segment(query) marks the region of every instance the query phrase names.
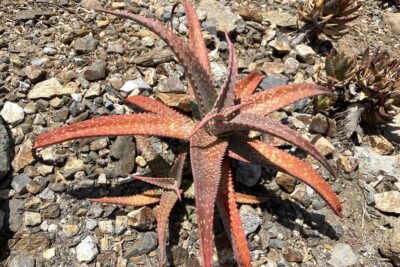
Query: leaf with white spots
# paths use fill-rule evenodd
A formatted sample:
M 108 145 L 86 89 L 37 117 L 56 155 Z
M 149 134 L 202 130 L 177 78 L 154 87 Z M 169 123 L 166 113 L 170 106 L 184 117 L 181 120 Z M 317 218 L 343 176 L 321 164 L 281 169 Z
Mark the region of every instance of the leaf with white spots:
M 253 94 L 259 84 L 264 78 L 264 77 L 258 70 L 254 70 L 243 79 L 239 81 L 235 88 L 235 95 L 236 99 L 242 99 L 249 96 Z
M 129 96 L 126 100 L 130 103 L 146 111 L 167 116 L 171 116 L 184 119 L 190 121 L 192 121 L 188 117 L 178 112 L 166 105 L 154 99 L 148 97 L 137 95 L 139 96 Z
M 340 201 L 334 192 L 326 181 L 308 164 L 294 156 L 273 146 L 263 142 L 255 140 L 247 140 L 238 138 L 230 144 L 230 149 L 239 155 L 256 164 L 268 166 L 273 165 L 277 166 L 282 171 L 296 178 L 297 178 L 311 187 L 325 200 L 337 215 L 341 215 L 341 211 L 342 209 Z
M 162 116 L 158 114 L 143 113 L 141 114 L 115 115 L 100 117 L 85 121 L 80 122 L 56 129 L 38 136 L 35 143 L 35 148 L 42 147 L 70 140 L 89 137 L 115 136 L 126 135 L 153 135 L 185 140 L 188 138 L 191 132 L 193 125 L 182 119 L 178 118 Z
M 175 192 L 169 191 L 165 191 L 161 197 L 160 203 L 157 210 L 157 229 L 159 248 L 159 266 L 162 267 L 165 260 L 165 249 L 166 245 L 165 236 L 171 211 L 178 199 L 178 197 Z
M 286 85 L 274 87 L 270 89 L 252 95 L 244 98 L 242 100 L 254 101 L 254 103 L 243 108 L 242 112 L 258 114 L 259 115 L 265 116 L 283 107 L 291 104 L 304 98 L 319 95 L 326 94 L 330 94 L 331 92 L 325 88 L 317 85 L 309 84 L 289 84 L 291 85 Z
M 93 198 L 87 199 L 90 201 L 99 203 L 110 204 L 122 205 L 129 206 L 143 206 L 152 204 L 157 203 L 160 201 L 161 194 L 161 190 L 149 190 L 139 194 L 130 196 L 122 197 L 111 197 Z
M 224 125 L 224 131 L 253 130 L 263 132 L 279 138 L 286 141 L 291 143 L 303 150 L 312 156 L 316 159 L 335 177 L 335 172 L 328 162 L 318 151 L 313 145 L 300 134 L 296 131 L 272 119 L 255 114 L 249 113 L 241 113 L 232 120 Z
M 162 178 L 148 177 L 133 175 L 128 175 L 131 177 L 138 180 L 157 186 L 162 188 L 165 189 L 173 190 L 179 196 L 180 196 L 179 187 L 175 178 Z
M 235 193 L 236 203 L 245 204 L 260 204 L 264 203 L 269 200 L 268 199 L 267 197 L 251 195 L 237 192 Z
M 224 160 L 223 165 L 221 178 L 221 182 L 216 202 L 220 216 L 225 226 L 226 231 L 230 238 L 235 255 L 237 261 L 239 266 L 247 267 L 251 267 L 251 261 L 250 252 L 247 243 L 246 237 L 236 203 L 236 195 L 234 190 L 233 183 L 232 174 L 227 160 Z
M 216 197 L 220 180 L 222 160 L 225 154 L 228 142 L 223 139 L 219 139 L 210 135 L 202 129 L 195 134 L 191 138 L 190 150 L 192 169 L 195 186 L 195 197 L 197 220 L 199 231 L 200 248 L 203 266 L 208 267 L 212 267 L 213 263 L 213 229 L 214 209 Z

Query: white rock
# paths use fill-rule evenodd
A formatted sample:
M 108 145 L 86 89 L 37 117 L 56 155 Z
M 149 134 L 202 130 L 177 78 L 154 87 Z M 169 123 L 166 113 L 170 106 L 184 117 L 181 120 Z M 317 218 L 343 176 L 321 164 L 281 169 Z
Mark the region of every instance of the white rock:
M 350 245 L 343 243 L 339 243 L 334 246 L 334 247 L 331 252 L 331 257 L 330 261 L 327 262 L 334 267 L 343 267 L 352 266 L 356 264 L 357 264 L 358 258 L 356 254 L 355 254 L 350 246 Z
M 97 245 L 93 237 L 89 236 L 87 236 L 84 240 L 80 242 L 76 248 L 76 253 L 77 259 L 80 263 L 93 261 L 95 259 L 99 252 Z
M 400 214 L 400 192 L 396 191 L 387 191 L 389 192 L 378 193 L 374 195 L 375 204 L 375 208 L 381 211 Z
M 49 260 L 55 256 L 55 248 L 50 248 L 43 252 L 43 258 L 47 260 Z
M 60 84 L 60 83 L 56 78 L 52 78 L 47 80 L 46 80 L 35 85 L 32 90 L 28 93 L 28 98 L 31 99 L 38 99 L 43 98 L 47 99 L 51 98 L 55 96 L 69 95 L 76 92 L 79 88 L 77 86 L 69 85 L 64 86 Z
M 34 212 L 25 212 L 24 217 L 24 225 L 29 226 L 34 226 L 39 225 L 42 221 L 42 219 L 40 213 Z
M 105 221 L 100 221 L 99 224 L 99 228 L 102 233 L 113 234 L 114 232 L 114 225 L 113 221 L 109 220 Z
M 22 108 L 17 104 L 12 102 L 6 101 L 0 114 L 1 116 L 7 123 L 12 124 L 17 124 L 23 121 L 25 116 L 23 108 Z
M 130 80 L 126 82 L 125 83 L 120 89 L 121 91 L 129 93 L 136 89 L 150 90 L 152 88 L 142 79 L 136 79 L 134 80 Z

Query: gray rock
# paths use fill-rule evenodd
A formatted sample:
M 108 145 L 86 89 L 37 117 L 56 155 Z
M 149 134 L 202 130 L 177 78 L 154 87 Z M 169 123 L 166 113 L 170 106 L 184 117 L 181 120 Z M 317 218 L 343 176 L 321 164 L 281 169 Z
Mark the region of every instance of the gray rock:
M 94 38 L 94 37 L 90 35 L 86 35 L 86 36 L 79 38 L 76 39 L 73 43 L 73 47 L 77 53 L 87 53 L 95 50 L 98 44 L 98 40 Z
M 138 237 L 131 247 L 127 250 L 125 257 L 125 258 L 129 258 L 140 255 L 149 253 L 151 251 L 157 248 L 157 234 L 153 232 L 147 232 L 142 235 Z
M 18 20 L 32 20 L 38 18 L 36 17 L 45 16 L 47 17 L 53 15 L 53 12 L 47 10 L 33 9 L 30 9 L 26 10 L 20 10 L 20 11 L 16 13 L 15 19 Z
M 29 176 L 24 173 L 23 173 L 14 177 L 11 184 L 12 188 L 19 194 L 22 194 L 26 192 L 26 187 L 32 180 Z
M 24 205 L 23 200 L 17 199 L 12 199 L 10 200 L 5 202 L 2 206 L 2 211 L 6 211 L 5 222 L 8 222 L 8 227 L 11 232 L 16 232 L 21 228 L 23 221 L 23 217 L 21 211 Z
M 154 49 L 146 53 L 141 54 L 133 58 L 131 62 L 130 60 L 129 63 L 133 63 L 137 65 L 147 67 L 151 67 L 156 66 L 160 64 L 172 61 L 174 58 L 174 54 L 168 49 Z
M 143 230 L 149 229 L 155 222 L 156 218 L 152 209 L 148 207 L 141 207 L 140 209 L 134 210 L 130 212 L 127 214 L 128 220 L 128 224 L 136 229 Z
M 26 254 L 18 254 L 13 258 L 8 266 L 11 267 L 35 267 L 35 259 L 33 256 Z
M 261 175 L 261 167 L 258 165 L 245 163 L 240 161 L 237 169 L 236 176 L 237 181 L 248 187 L 251 187 L 256 185 L 260 179 Z
M 310 47 L 304 44 L 300 44 L 295 47 L 295 51 L 299 60 L 306 63 L 311 64 L 313 64 L 315 60 L 315 56 L 316 54 L 314 50 Z
M 85 262 L 88 263 L 94 260 L 98 254 L 99 252 L 97 245 L 94 238 L 90 236 L 87 236 L 86 238 L 79 243 L 76 249 L 76 255 L 79 262 L 81 263 Z
M 182 93 L 186 93 L 185 87 L 181 81 L 178 76 L 174 75 L 159 81 L 159 85 L 158 85 L 156 90 L 159 92 L 171 93 L 172 92 Z
M 143 37 L 141 41 L 142 41 L 142 44 L 147 47 L 151 47 L 154 46 L 155 41 L 154 38 L 153 38 L 150 36 L 147 36 Z
M 359 159 L 359 169 L 362 173 L 370 175 L 379 175 L 382 171 L 388 175 L 399 178 L 399 166 L 395 156 L 383 156 L 375 152 L 373 149 L 365 147 L 355 147 L 354 154 L 355 158 Z
M 2 119 L 0 117 L 0 180 L 4 178 L 8 173 L 10 170 L 10 153 L 9 155 L 10 149 L 10 141 L 9 136 Z
M 270 10 L 272 11 L 267 11 L 263 14 L 267 21 L 268 21 L 272 24 L 274 24 L 280 27 L 296 27 L 298 21 L 296 17 L 289 13 L 284 11 L 276 10 Z
M 51 190 L 52 189 L 46 188 L 38 195 L 41 199 L 50 201 L 54 201 L 56 196 L 55 197 L 55 193 Z
M 112 145 L 110 151 L 110 156 L 119 160 L 114 164 L 113 173 L 114 176 L 119 176 L 124 175 L 132 172 L 135 165 L 136 151 L 136 146 L 131 136 L 118 136 Z
M 103 60 L 96 60 L 93 64 L 85 68 L 85 69 L 83 72 L 83 76 L 86 80 L 90 81 L 94 81 L 102 79 L 106 76 L 106 62 Z
M 23 108 L 18 105 L 18 104 L 12 102 L 6 101 L 0 113 L 0 115 L 7 123 L 12 124 L 17 124 L 21 123 L 24 119 L 25 115 Z
M 54 48 L 50 47 L 45 47 L 43 50 L 44 54 L 52 56 L 56 54 L 57 52 L 58 51 Z
M 262 222 L 261 218 L 256 213 L 255 209 L 248 205 L 242 205 L 239 212 L 240 212 L 240 217 L 243 224 L 244 231 L 246 235 L 255 232 Z
M 284 63 L 284 70 L 285 74 L 291 75 L 296 74 L 299 68 L 300 64 L 296 59 L 289 57 Z
M 98 225 L 97 220 L 89 218 L 85 220 L 85 227 L 86 229 L 91 231 L 95 229 Z
M 263 79 L 259 86 L 264 90 L 277 86 L 283 85 L 287 85 L 289 80 L 287 77 L 279 75 L 269 75 Z
M 69 85 L 64 86 L 60 84 L 60 82 L 56 79 L 58 78 L 52 78 L 47 80 L 46 80 L 35 85 L 32 89 L 28 94 L 28 98 L 31 99 L 37 99 L 41 98 L 48 99 L 57 96 L 69 95 L 76 92 L 79 88 L 77 86 Z
M 82 7 L 86 8 L 87 9 L 92 9 L 99 8 L 101 7 L 101 3 L 99 1 L 95 0 L 82 0 L 81 3 Z
M 111 53 L 122 54 L 124 50 L 123 45 L 122 43 L 116 42 L 110 42 L 109 44 L 108 42 L 107 52 Z
M 400 192 L 396 191 L 387 191 L 389 192 L 385 192 L 374 194 L 374 196 L 375 208 L 381 211 L 400 214 Z
M 331 252 L 331 257 L 328 263 L 334 267 L 344 267 L 351 266 L 357 264 L 358 260 L 358 257 L 353 251 L 349 244 L 343 243 L 339 243 L 334 246 L 334 247 Z
M 129 93 L 137 89 L 142 90 L 151 90 L 151 86 L 144 81 L 143 79 L 139 78 L 140 79 L 130 80 L 128 81 L 119 89 L 124 92 Z
M 235 31 L 238 26 L 239 25 L 244 23 L 243 19 L 238 15 L 232 12 L 229 7 L 225 6 L 218 1 L 212 0 L 202 0 L 204 1 L 199 1 L 197 7 L 196 12 L 203 12 L 206 14 L 207 20 L 211 22 L 215 25 L 218 32 L 223 32 L 225 31 L 230 32 Z

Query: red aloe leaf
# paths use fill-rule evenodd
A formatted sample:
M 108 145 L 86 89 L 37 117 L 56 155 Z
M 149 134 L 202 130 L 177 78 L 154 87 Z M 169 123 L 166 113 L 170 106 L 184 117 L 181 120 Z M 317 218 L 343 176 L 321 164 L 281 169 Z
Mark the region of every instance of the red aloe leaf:
M 153 21 L 142 16 L 122 11 L 110 10 L 100 8 L 96 11 L 104 12 L 116 16 L 132 20 L 156 33 L 159 37 L 167 43 L 182 65 L 194 90 L 200 113 L 203 117 L 212 106 L 209 102 L 213 95 L 215 87 L 212 78 L 207 72 L 201 64 L 192 49 L 182 41 L 182 39 L 163 25 L 155 21 Z
M 162 267 L 165 260 L 165 245 L 166 247 L 165 234 L 167 229 L 169 217 L 173 207 L 178 200 L 178 196 L 174 192 L 170 191 L 167 191 L 162 194 L 159 206 L 157 210 L 157 229 L 159 248 L 159 266 Z
M 267 117 L 260 116 L 256 114 L 246 113 L 241 113 L 223 127 L 224 131 L 241 130 L 254 130 L 263 132 L 274 136 L 284 140 L 291 143 L 300 148 L 312 156 L 316 159 L 335 177 L 335 172 L 328 162 L 318 151 L 313 145 L 300 134 L 294 130 L 274 120 Z
M 197 220 L 199 231 L 200 248 L 203 266 L 208 267 L 212 267 L 213 263 L 213 229 L 214 207 L 220 179 L 222 161 L 228 144 L 226 140 L 217 138 L 208 134 L 205 130 L 201 129 L 196 134 L 191 137 L 190 152 L 192 169 L 195 187 L 195 199 L 197 214 Z
M 93 198 L 89 198 L 88 200 L 93 202 L 109 204 L 123 205 L 130 206 L 143 206 L 153 204 L 159 202 L 160 200 L 161 191 L 159 190 L 149 190 L 147 191 L 146 191 L 141 194 L 131 196 L 121 197 L 111 197 Z
M 227 71 L 226 78 L 222 87 L 214 104 L 213 109 L 219 112 L 222 108 L 226 108 L 234 106 L 234 97 L 235 97 L 234 93 L 236 82 L 238 66 L 236 54 L 235 49 L 229 37 L 228 33 L 225 32 L 225 36 L 228 44 L 229 50 L 229 61 Z
M 328 204 L 337 215 L 341 216 L 341 211 L 342 209 L 340 201 L 334 192 L 326 181 L 308 164 L 294 156 L 273 146 L 263 142 L 255 140 L 251 140 L 237 139 L 231 145 L 231 149 L 243 157 L 254 163 L 262 165 L 268 165 L 272 164 L 276 166 L 284 172 L 302 181 L 314 189 Z
M 177 157 L 175 160 L 174 164 L 171 169 L 169 173 L 170 177 L 172 177 L 176 179 L 176 183 L 178 188 L 180 187 L 182 179 L 182 175 L 184 167 L 185 162 L 186 160 L 187 152 L 181 152 Z
M 230 237 L 235 256 L 239 266 L 251 267 L 251 257 L 243 227 L 239 213 L 236 203 L 236 194 L 234 190 L 231 170 L 229 164 L 227 160 L 224 160 L 221 178 L 221 182 L 216 203 L 218 208 L 219 213 L 222 219 L 229 237 Z
M 178 112 L 164 104 L 154 99 L 148 97 L 142 96 L 131 96 L 126 99 L 129 103 L 130 103 L 146 111 L 167 116 L 169 116 L 181 118 L 190 121 L 190 119 L 184 115 Z
M 252 95 L 261 81 L 265 78 L 264 77 L 258 70 L 254 70 L 249 74 L 236 85 L 235 91 L 235 95 L 236 99 L 241 99 Z
M 133 178 L 150 184 L 166 189 L 174 190 L 174 191 L 180 199 L 180 193 L 178 185 L 177 186 L 176 179 L 174 178 L 162 178 L 148 177 L 132 175 L 128 175 Z
M 258 204 L 265 203 L 268 199 L 267 197 L 250 195 L 237 192 L 236 191 L 235 198 L 236 196 L 236 201 L 237 203 L 246 204 Z
M 310 84 L 291 84 L 287 85 L 274 87 L 265 91 L 257 93 L 248 97 L 244 98 L 244 100 L 251 100 L 255 102 L 251 105 L 247 106 L 242 109 L 242 112 L 251 113 L 255 113 L 259 115 L 267 115 L 283 107 L 305 98 L 317 95 L 326 94 L 330 94 L 330 91 L 321 86 Z
M 95 118 L 90 120 L 80 122 L 56 129 L 40 135 L 36 140 L 35 144 L 35 148 L 37 148 L 70 140 L 88 137 L 113 136 L 124 135 L 154 135 L 186 140 L 190 134 L 193 125 L 184 120 L 177 118 L 161 116 L 162 115 L 147 113 L 140 114 L 116 115 Z
M 206 71 L 211 78 L 212 74 L 208 55 L 208 51 L 205 44 L 200 23 L 194 8 L 192 4 L 185 0 L 180 0 L 185 9 L 188 24 L 189 36 L 188 42 L 191 49 L 195 51 L 195 55 L 198 59 L 200 63 Z

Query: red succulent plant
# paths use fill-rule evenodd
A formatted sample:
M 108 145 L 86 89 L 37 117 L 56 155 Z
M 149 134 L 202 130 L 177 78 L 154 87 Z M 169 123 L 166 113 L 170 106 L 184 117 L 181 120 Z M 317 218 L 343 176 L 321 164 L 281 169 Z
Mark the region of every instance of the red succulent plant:
M 202 265 L 208 267 L 213 266 L 213 231 L 214 209 L 216 205 L 230 239 L 239 266 L 251 266 L 250 253 L 236 203 L 237 196 L 231 174 L 230 159 L 253 163 L 265 166 L 274 165 L 281 171 L 300 179 L 314 189 L 329 205 L 336 214 L 341 215 L 341 204 L 336 195 L 325 180 L 307 163 L 265 142 L 249 138 L 247 133 L 251 130 L 262 132 L 290 142 L 314 157 L 334 175 L 334 171 L 324 157 L 300 134 L 288 127 L 266 116 L 271 113 L 300 99 L 322 94 L 330 94 L 327 90 L 320 86 L 309 84 L 295 84 L 276 87 L 262 92 L 254 93 L 263 77 L 258 71 L 254 71 L 237 83 L 238 66 L 234 46 L 226 33 L 226 38 L 229 48 L 229 59 L 227 75 L 224 83 L 218 91 L 211 72 L 207 49 L 203 39 L 201 28 L 193 6 L 185 0 L 180 0 L 186 11 L 189 31 L 188 43 L 160 23 L 138 15 L 125 12 L 102 9 L 96 10 L 135 21 L 151 30 L 163 39 L 172 50 L 183 67 L 189 82 L 189 92 L 197 106 L 200 119 L 194 120 L 153 99 L 142 96 L 132 96 L 127 98 L 128 102 L 143 109 L 146 113 L 106 116 L 72 124 L 40 135 L 35 142 L 35 149 L 69 140 L 88 137 L 128 135 L 152 135 L 177 139 L 188 143 L 195 193 L 195 199 Z M 157 215 L 160 252 L 160 267 L 164 263 L 165 230 L 171 209 L 180 197 L 180 185 L 186 152 L 178 156 L 168 178 L 134 177 L 141 180 L 164 188 L 160 199 L 160 192 L 148 191 L 140 195 L 122 198 L 104 198 L 96 201 L 126 205 L 133 204 L 146 204 L 160 202 Z

